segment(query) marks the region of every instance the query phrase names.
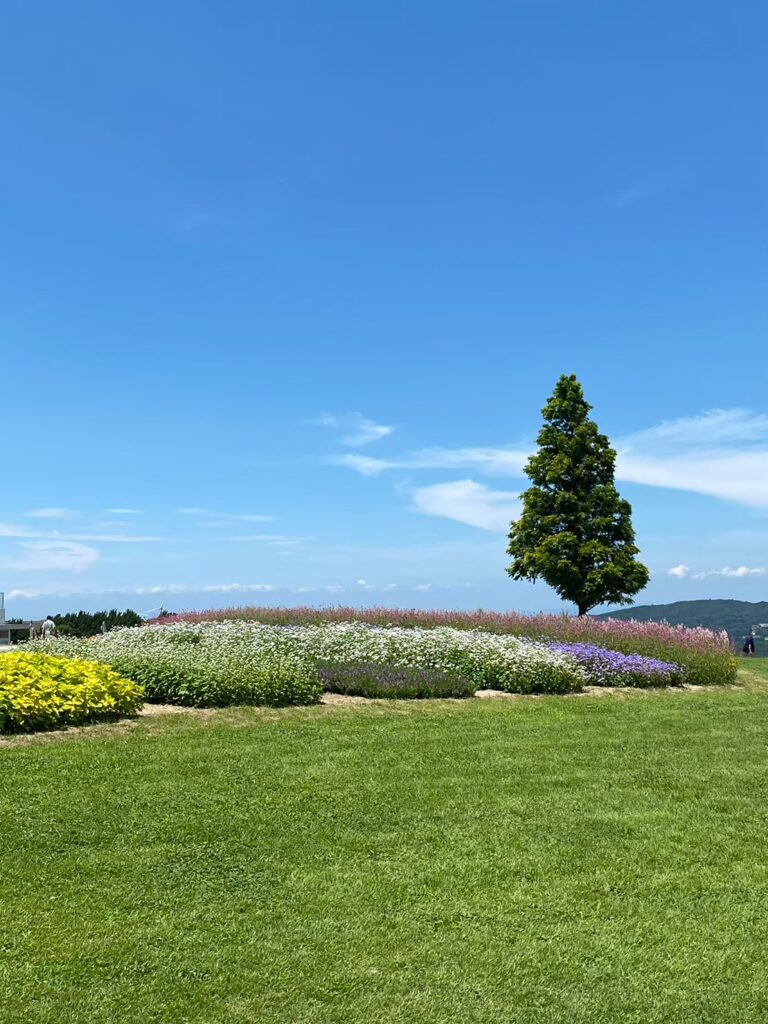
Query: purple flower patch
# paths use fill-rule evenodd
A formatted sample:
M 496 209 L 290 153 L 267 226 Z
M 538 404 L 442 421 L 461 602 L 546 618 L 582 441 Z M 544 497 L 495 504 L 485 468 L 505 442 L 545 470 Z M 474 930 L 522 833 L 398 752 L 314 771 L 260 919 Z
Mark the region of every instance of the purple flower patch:
M 574 643 L 550 643 L 550 649 L 570 656 L 586 671 L 591 685 L 606 686 L 648 687 L 681 685 L 684 680 L 684 667 L 637 654 L 625 654 L 590 644 Z
M 361 663 L 321 663 L 318 667 L 318 677 L 324 689 L 330 692 L 376 698 L 460 698 L 473 696 L 477 687 L 474 682 L 441 671 L 418 666 L 403 666 L 365 662 Z

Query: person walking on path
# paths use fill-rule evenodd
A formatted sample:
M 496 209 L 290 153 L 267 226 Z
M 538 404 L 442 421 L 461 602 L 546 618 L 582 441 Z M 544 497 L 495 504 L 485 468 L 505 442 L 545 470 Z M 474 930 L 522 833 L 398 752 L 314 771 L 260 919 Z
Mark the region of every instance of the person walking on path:
M 55 635 L 57 627 L 52 617 L 49 614 L 42 624 L 41 631 L 41 635 L 44 640 L 50 639 Z
M 742 650 L 744 654 L 751 656 L 755 656 L 755 644 L 754 633 L 751 629 L 745 638 L 744 644 Z

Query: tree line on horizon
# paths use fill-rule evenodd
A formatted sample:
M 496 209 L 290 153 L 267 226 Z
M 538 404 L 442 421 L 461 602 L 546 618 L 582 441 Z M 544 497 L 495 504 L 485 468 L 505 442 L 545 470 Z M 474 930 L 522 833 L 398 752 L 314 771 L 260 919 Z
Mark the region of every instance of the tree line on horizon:
M 52 618 L 56 625 L 57 633 L 62 636 L 69 636 L 81 638 L 95 635 L 105 628 L 109 630 L 120 627 L 141 625 L 145 620 L 138 613 L 131 609 L 123 610 L 112 609 L 92 612 L 88 612 L 83 610 L 53 615 Z M 26 634 L 19 631 L 13 638 L 13 643 L 20 643 L 27 639 Z M 12 623 L 20 623 L 30 620 L 16 619 L 8 620 Z

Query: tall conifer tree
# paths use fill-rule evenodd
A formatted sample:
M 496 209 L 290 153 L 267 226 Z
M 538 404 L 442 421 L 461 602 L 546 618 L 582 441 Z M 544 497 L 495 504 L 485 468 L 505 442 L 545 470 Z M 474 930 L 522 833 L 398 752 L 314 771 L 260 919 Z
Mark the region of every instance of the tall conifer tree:
M 543 410 L 544 424 L 538 435 L 538 451 L 529 458 L 525 471 L 532 484 L 522 495 L 523 511 L 510 528 L 508 553 L 513 560 L 507 571 L 513 579 L 544 580 L 565 600 L 576 604 L 580 616 L 599 604 L 631 604 L 635 594 L 644 588 L 650 576 L 646 567 L 639 562 L 629 503 L 618 495 L 614 480 L 616 453 L 589 415 L 591 407 L 585 400 L 582 388 L 575 376 L 562 375 Z

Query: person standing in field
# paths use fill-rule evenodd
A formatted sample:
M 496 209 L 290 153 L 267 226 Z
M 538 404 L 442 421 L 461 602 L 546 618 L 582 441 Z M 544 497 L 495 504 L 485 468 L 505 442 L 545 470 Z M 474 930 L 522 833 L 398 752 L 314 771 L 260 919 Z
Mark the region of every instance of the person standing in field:
M 52 617 L 49 614 L 41 626 L 41 635 L 44 640 L 52 638 L 56 632 L 56 625 Z
M 755 647 L 754 632 L 750 631 L 745 638 L 745 641 L 742 650 L 745 655 L 755 656 Z

